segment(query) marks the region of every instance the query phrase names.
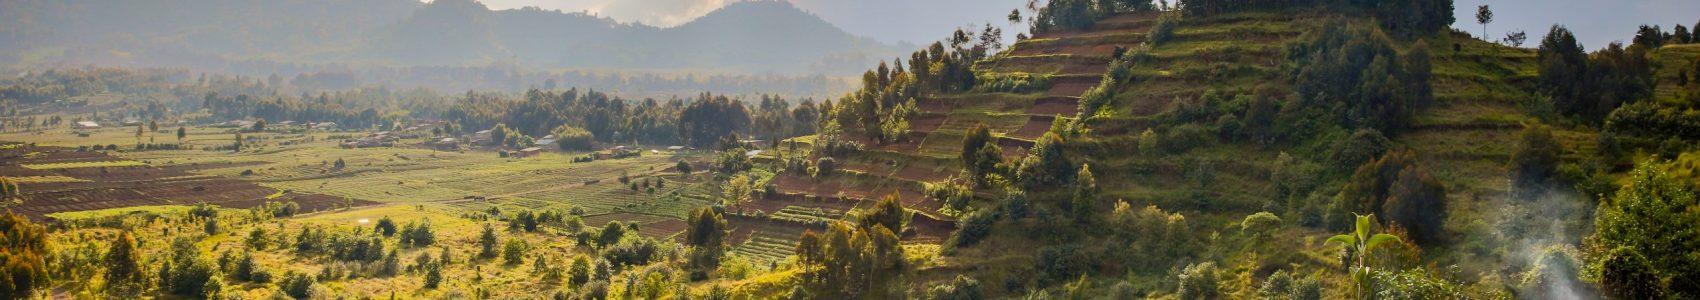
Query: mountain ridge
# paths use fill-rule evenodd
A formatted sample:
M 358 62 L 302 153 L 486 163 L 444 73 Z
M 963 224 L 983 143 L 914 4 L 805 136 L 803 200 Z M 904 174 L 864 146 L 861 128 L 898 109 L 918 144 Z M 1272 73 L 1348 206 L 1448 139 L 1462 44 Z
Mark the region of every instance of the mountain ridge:
M 493 10 L 476 1 L 463 0 L 371 2 L 358 4 L 314 1 L 269 2 L 240 1 L 209 4 L 186 0 L 166 2 L 119 2 L 107 5 L 66 4 L 47 1 L 25 1 L 4 4 L 9 12 L 0 36 L 10 54 L 0 54 L 0 64 L 28 67 L 103 64 L 219 70 L 244 62 L 330 66 L 481 66 L 496 63 L 510 63 L 539 69 L 614 68 L 673 70 L 710 70 L 760 74 L 856 74 L 863 66 L 904 53 L 902 45 L 889 45 L 852 34 L 786 2 L 735 2 L 685 24 L 667 28 L 623 22 L 591 14 L 532 8 Z M 259 11 L 345 11 L 339 14 L 291 13 L 264 18 L 248 17 Z M 242 19 L 238 26 L 208 26 L 193 19 Z M 334 22 L 319 18 L 360 19 Z M 803 26 L 762 26 L 783 23 Z

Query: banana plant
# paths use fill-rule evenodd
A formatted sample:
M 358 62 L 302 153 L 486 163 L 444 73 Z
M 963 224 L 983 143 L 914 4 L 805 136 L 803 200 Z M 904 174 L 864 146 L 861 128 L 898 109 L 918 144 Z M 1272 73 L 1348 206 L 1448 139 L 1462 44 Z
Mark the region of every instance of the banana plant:
M 1381 233 L 1371 235 L 1370 231 L 1374 215 L 1357 215 L 1356 216 L 1355 230 L 1350 233 L 1333 236 L 1326 241 L 1325 245 L 1332 244 L 1337 242 L 1352 249 L 1355 256 L 1355 265 L 1350 267 L 1351 278 L 1357 285 L 1357 298 L 1366 300 L 1371 289 L 1371 270 L 1367 258 L 1370 252 L 1387 243 L 1403 243 L 1397 236 Z

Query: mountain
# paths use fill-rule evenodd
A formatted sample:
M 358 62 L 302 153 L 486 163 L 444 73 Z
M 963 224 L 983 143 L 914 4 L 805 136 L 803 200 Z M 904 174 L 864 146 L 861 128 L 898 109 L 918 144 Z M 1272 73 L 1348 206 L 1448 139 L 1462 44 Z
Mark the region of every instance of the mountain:
M 243 72 L 301 68 L 305 66 L 484 66 L 499 62 L 542 69 L 569 68 L 682 70 L 764 74 L 857 74 L 867 65 L 898 55 L 908 47 L 888 45 L 850 34 L 786 2 L 766 1 L 733 3 L 684 25 L 666 28 L 626 23 L 594 15 L 537 9 L 492 10 L 473 0 L 443 0 L 421 3 L 410 0 L 353 1 L 296 0 L 282 1 L 197 1 L 193 0 L 125 1 L 98 4 L 29 0 L 0 3 L 0 51 L 0 66 L 72 66 L 84 64 L 187 67 L 205 70 Z

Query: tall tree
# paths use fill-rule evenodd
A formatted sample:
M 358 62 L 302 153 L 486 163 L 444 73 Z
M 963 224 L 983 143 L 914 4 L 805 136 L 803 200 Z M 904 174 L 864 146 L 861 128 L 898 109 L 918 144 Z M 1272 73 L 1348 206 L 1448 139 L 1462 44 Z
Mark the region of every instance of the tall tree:
M 117 239 L 111 242 L 111 246 L 104 259 L 107 270 L 105 277 L 108 292 L 116 296 L 136 296 L 146 288 L 147 279 L 140 263 L 141 259 L 141 252 L 137 247 L 137 242 L 129 231 L 123 231 Z
M 1493 21 L 1494 14 L 1489 7 L 1489 5 L 1480 5 L 1475 16 L 1478 23 L 1482 25 L 1484 29 L 1481 38 L 1484 40 L 1488 40 L 1487 25 Z
M 4 266 L 0 273 L 0 298 L 11 299 L 23 299 L 33 296 L 37 289 L 50 286 L 50 279 L 45 258 L 47 230 L 43 226 L 32 223 L 26 218 L 8 211 L 4 215 L 0 215 L 0 238 L 0 257 L 0 266 Z
M 1694 255 L 1694 249 L 1700 249 L 1700 231 L 1695 230 L 1694 224 L 1700 224 L 1700 201 L 1688 185 L 1665 171 L 1669 166 L 1647 162 L 1640 165 L 1630 174 L 1627 183 L 1612 197 L 1601 204 L 1594 223 L 1596 229 L 1593 237 L 1601 247 L 1592 247 L 1604 253 L 1593 253 L 1592 263 L 1603 287 L 1612 293 L 1627 299 L 1653 299 L 1676 293 L 1690 293 L 1700 290 L 1700 256 Z

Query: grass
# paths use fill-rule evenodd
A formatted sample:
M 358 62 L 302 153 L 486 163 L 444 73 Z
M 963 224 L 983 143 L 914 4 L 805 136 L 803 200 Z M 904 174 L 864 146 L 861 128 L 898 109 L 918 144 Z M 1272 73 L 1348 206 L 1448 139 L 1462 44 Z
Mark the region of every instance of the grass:
M 58 169 L 83 168 L 123 167 L 132 166 L 141 166 L 146 164 L 138 161 L 124 160 L 119 161 L 106 161 L 84 162 L 51 163 L 41 164 L 23 164 L 20 166 L 31 169 L 43 170 Z

